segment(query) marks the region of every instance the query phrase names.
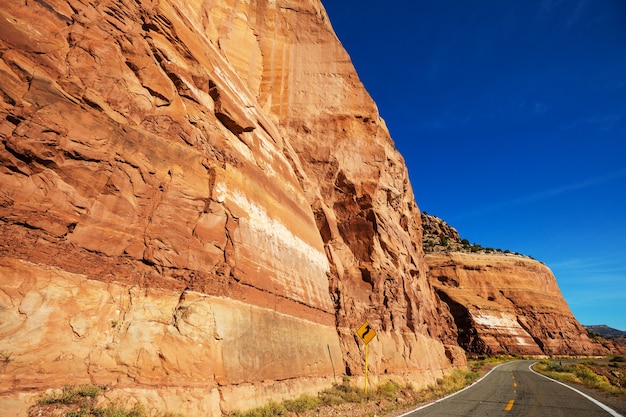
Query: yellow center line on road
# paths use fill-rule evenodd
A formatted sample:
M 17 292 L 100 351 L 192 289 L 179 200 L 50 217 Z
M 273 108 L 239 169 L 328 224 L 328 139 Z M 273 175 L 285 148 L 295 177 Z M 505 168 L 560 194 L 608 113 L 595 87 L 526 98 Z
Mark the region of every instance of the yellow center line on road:
M 507 404 L 504 409 L 506 411 L 510 411 L 512 409 L 514 402 L 514 400 L 510 400 Z

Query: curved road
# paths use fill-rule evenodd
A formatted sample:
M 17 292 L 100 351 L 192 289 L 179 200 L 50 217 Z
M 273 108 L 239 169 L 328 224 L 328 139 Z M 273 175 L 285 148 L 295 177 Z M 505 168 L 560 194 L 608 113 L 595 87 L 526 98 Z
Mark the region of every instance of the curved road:
M 569 388 L 533 372 L 528 368 L 536 361 L 516 361 L 503 364 L 495 368 L 479 382 L 455 394 L 406 414 L 400 417 L 441 417 L 445 416 L 482 417 L 488 416 L 523 417 L 596 417 L 621 416 L 607 407 L 593 402 L 577 392 Z

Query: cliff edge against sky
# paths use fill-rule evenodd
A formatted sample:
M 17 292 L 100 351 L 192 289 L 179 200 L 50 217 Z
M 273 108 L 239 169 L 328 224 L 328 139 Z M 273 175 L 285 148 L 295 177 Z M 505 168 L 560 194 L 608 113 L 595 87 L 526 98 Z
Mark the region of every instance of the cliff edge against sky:
M 429 268 L 429 279 L 441 299 L 449 305 L 458 328 L 458 341 L 465 351 L 473 355 L 519 354 L 524 355 L 603 355 L 608 353 L 607 348 L 589 338 L 586 330 L 575 318 L 566 302 L 550 269 L 540 262 L 523 255 L 495 248 L 485 248 L 461 238 L 456 229 L 437 217 L 422 213 L 424 247 L 426 251 L 425 258 Z

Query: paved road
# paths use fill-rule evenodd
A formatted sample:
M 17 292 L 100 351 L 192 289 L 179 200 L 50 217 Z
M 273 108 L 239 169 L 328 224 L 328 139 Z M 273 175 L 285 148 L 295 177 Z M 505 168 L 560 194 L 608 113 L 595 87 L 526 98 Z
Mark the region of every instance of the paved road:
M 470 387 L 452 396 L 404 415 L 404 417 L 444 417 L 448 416 L 479 417 L 494 416 L 517 417 L 597 417 L 620 416 L 612 410 L 606 410 L 580 394 L 562 385 L 534 373 L 528 368 L 534 361 L 516 361 L 501 365 L 493 369 L 484 379 Z

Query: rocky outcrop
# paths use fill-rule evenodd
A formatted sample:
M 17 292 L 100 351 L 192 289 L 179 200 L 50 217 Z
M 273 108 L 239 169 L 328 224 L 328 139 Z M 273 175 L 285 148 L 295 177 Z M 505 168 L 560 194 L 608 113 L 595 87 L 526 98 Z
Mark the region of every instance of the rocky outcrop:
M 457 230 L 442 219 L 422 211 L 421 216 L 423 231 L 422 239 L 425 246 L 430 246 L 425 243 L 432 243 L 431 246 L 440 245 L 438 246 L 455 245 L 462 245 L 462 240 Z
M 471 245 L 461 240 L 456 230 L 434 216 L 422 215 L 424 222 L 424 239 L 438 244 L 430 245 L 434 252 L 425 254 L 430 271 L 430 280 L 442 300 L 448 304 L 457 324 L 459 345 L 472 354 L 498 354 L 503 353 L 541 355 L 599 355 L 607 353 L 607 349 L 589 338 L 586 329 L 575 319 L 561 293 L 554 275 L 545 265 L 528 257 L 495 249 L 486 249 L 475 244 Z
M 420 246 L 420 218 L 403 160 L 397 152 L 371 98 L 367 95 L 318 0 L 288 1 L 199 2 L 178 0 L 118 1 L 41 0 L 7 2 L 0 11 L 0 343 L 5 360 L 0 373 L 0 401 L 4 411 L 23 415 L 32 396 L 47 388 L 85 382 L 108 385 L 108 397 L 137 398 L 160 409 L 206 416 L 314 391 L 331 384 L 339 374 L 363 375 L 363 350 L 353 331 L 366 319 L 378 330 L 378 339 L 370 345 L 370 376 L 395 377 L 423 386 L 464 361 L 452 316 L 431 287 Z
M 422 212 L 421 216 L 423 228 L 422 242 L 425 253 L 441 253 L 456 252 L 480 254 L 494 254 L 515 255 L 529 258 L 531 257 L 505 249 L 484 247 L 477 243 L 470 243 L 469 240 L 461 238 L 457 230 L 441 218 Z

